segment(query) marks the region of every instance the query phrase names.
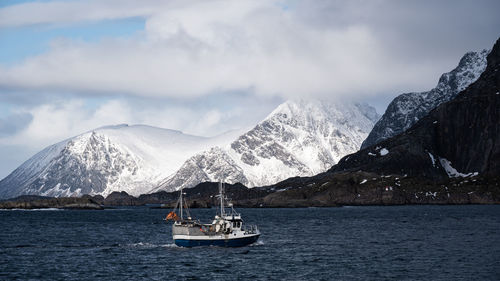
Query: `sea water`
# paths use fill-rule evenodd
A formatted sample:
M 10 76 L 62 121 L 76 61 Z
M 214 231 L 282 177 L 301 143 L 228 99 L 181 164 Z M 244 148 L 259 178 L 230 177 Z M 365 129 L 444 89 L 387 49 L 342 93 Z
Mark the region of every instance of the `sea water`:
M 258 242 L 248 247 L 236 248 L 203 247 L 197 248 L 180 248 L 173 244 L 170 224 L 162 220 L 169 210 L 135 207 L 111 209 L 102 211 L 60 210 L 40 211 L 0 210 L 0 280 L 71 280 L 75 279 L 112 280 L 352 280 L 500 280 L 500 206 L 368 206 L 361 207 L 282 209 L 239 209 L 246 223 L 257 224 L 262 234 Z M 207 223 L 214 215 L 215 209 L 191 209 L 192 215 Z

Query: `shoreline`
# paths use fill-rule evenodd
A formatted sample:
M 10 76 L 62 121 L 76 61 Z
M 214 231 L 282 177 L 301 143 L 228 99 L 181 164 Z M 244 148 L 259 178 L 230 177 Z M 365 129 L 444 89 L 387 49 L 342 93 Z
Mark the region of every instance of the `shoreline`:
M 320 177 L 302 178 L 292 178 L 271 186 L 249 188 L 239 183 L 226 185 L 226 193 L 236 208 L 297 208 L 320 207 L 362 206 L 435 205 L 495 205 L 500 204 L 500 179 L 496 178 L 477 176 L 465 178 L 451 178 L 438 181 L 422 177 L 407 177 L 395 175 L 381 175 L 359 171 L 332 174 L 324 174 Z M 136 196 L 130 195 L 124 191 L 120 192 L 115 191 L 104 197 L 100 195 L 84 195 L 80 197 L 51 197 L 32 195 L 24 195 L 0 201 L 0 209 L 45 209 L 49 208 L 66 209 L 101 210 L 121 206 L 149 206 L 153 209 L 171 209 L 177 202 L 179 195 L 179 191 L 168 192 L 164 191 Z M 184 190 L 189 208 L 209 208 L 218 204 L 213 196 L 218 190 L 218 183 L 206 182 L 200 184 L 195 187 Z
M 233 205 L 239 209 L 311 209 L 334 208 L 357 207 L 389 207 L 412 206 L 470 206 L 474 205 L 477 206 L 500 205 L 500 202 L 494 202 L 480 203 L 474 202 L 472 203 L 419 203 L 397 204 L 392 204 L 388 203 L 382 204 L 357 204 L 335 205 L 328 205 L 316 206 L 312 205 L 308 206 L 303 205 L 299 206 L 272 206 L 268 205 L 256 206 Z M 5 207 L 2 203 L 7 203 L 12 204 L 12 201 L 0 202 L 0 211 L 50 211 L 73 210 L 99 211 L 104 210 L 110 210 L 119 209 L 123 207 L 140 208 L 146 208 L 154 210 L 171 210 L 172 208 L 168 207 L 141 205 L 96 205 L 88 206 L 84 205 L 80 206 L 43 206 L 23 207 L 20 205 L 15 205 L 11 207 Z M 190 207 L 190 209 L 213 209 L 216 207 Z M 71 199 L 74 197 L 66 197 Z

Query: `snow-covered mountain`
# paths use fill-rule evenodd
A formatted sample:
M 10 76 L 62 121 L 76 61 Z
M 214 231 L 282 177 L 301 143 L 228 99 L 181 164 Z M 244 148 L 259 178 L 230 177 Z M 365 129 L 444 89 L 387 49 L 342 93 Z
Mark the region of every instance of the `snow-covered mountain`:
M 439 105 L 452 99 L 472 83 L 477 80 L 486 67 L 486 57 L 490 51 L 484 50 L 480 52 L 467 52 L 461 59 L 457 67 L 450 72 L 443 74 L 440 78 L 436 87 L 428 92 L 412 93 L 406 93 L 398 96 L 390 103 L 386 111 L 382 117 L 374 127 L 367 138 L 362 145 L 362 149 L 378 143 L 383 140 L 399 134 L 407 130 L 419 120 Z
M 43 150 L 24 163 L 8 176 L 0 182 L 0 198 L 8 198 L 24 194 L 31 194 L 51 196 L 75 196 L 83 194 L 97 194 L 106 195 L 114 191 L 125 191 L 134 195 L 145 193 L 159 184 L 161 180 L 175 172 L 190 156 L 214 146 L 228 143 L 237 136 L 227 136 L 208 138 L 189 135 L 177 131 L 139 125 L 133 126 L 121 125 L 105 127 L 88 132 L 53 145 Z
M 268 185 L 293 176 L 310 176 L 327 170 L 341 158 L 346 155 L 357 151 L 379 117 L 374 108 L 364 104 L 359 104 L 342 102 L 310 101 L 287 101 L 274 110 L 268 117 L 252 129 L 238 138 L 228 146 L 214 148 L 195 155 L 185 162 L 175 174 L 165 179 L 160 186 L 152 191 L 165 190 L 174 190 L 182 187 L 191 187 L 202 181 L 216 181 L 223 179 L 227 182 L 240 182 L 250 187 Z
M 139 125 L 133 126 L 124 125 L 104 127 L 77 136 L 48 147 L 31 158 L 0 182 L 0 198 L 9 198 L 24 194 L 32 194 L 50 196 L 76 196 L 84 194 L 100 194 L 105 196 L 114 191 L 125 191 L 130 194 L 137 195 L 159 190 L 173 190 L 182 187 L 192 187 L 201 182 L 223 179 L 227 182 L 239 182 L 251 186 L 271 184 L 289 177 L 313 175 L 327 170 L 344 155 L 357 151 L 379 117 L 373 108 L 366 105 L 350 103 L 336 103 L 320 101 L 289 101 L 282 104 L 265 119 L 252 129 L 244 134 L 233 132 L 212 138 L 187 135 L 182 132 Z

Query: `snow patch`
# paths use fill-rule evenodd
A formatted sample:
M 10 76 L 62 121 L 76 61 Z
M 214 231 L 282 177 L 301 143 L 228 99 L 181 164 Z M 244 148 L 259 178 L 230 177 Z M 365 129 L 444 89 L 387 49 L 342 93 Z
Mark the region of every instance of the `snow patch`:
M 451 162 L 449 160 L 440 157 L 439 159 L 442 167 L 443 167 L 450 178 L 455 177 L 462 177 L 477 176 L 478 174 L 478 172 L 473 172 L 465 174 L 459 172 L 454 168 L 451 166 Z
M 425 193 L 425 196 L 429 196 L 436 197 L 437 196 L 437 192 L 431 192 L 429 191 Z
M 367 182 L 367 179 L 363 179 L 360 183 L 361 184 L 363 184 Z
M 433 166 L 435 167 L 435 159 L 433 155 L 429 152 L 428 153 L 428 154 L 431 160 Z
M 388 154 L 389 152 L 386 148 L 382 148 L 379 153 L 380 153 L 381 156 L 384 156 Z

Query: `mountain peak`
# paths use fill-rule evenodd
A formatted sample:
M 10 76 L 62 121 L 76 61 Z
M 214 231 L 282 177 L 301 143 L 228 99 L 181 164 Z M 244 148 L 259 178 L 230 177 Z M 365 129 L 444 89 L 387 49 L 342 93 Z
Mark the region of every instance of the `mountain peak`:
M 358 122 L 354 125 L 364 128 L 373 126 L 365 122 L 366 118 L 370 121 L 375 122 L 381 117 L 374 108 L 365 103 L 357 103 L 345 101 L 320 100 L 316 99 L 311 100 L 305 99 L 297 99 L 295 100 L 289 100 L 281 104 L 260 123 L 263 123 L 273 119 L 279 119 L 279 121 L 284 123 L 291 122 L 290 119 L 298 125 L 307 126 L 316 126 L 319 121 L 332 122 L 339 126 L 348 123 L 346 119 L 351 119 L 350 122 Z M 365 118 L 357 118 L 357 113 L 361 113 Z
M 391 102 L 380 120 L 377 122 L 367 138 L 362 144 L 362 148 L 374 145 L 386 139 L 401 133 L 408 129 L 433 109 L 442 103 L 450 100 L 457 96 L 459 92 L 463 90 L 472 83 L 477 80 L 486 67 L 487 63 L 486 58 L 489 52 L 488 50 L 483 50 L 479 52 L 467 52 L 461 59 L 457 67 L 451 71 L 442 75 L 436 87 L 430 91 L 417 93 L 408 93 L 402 94 L 397 97 Z
M 287 101 L 281 104 L 262 121 L 253 128 L 240 136 L 227 147 L 214 149 L 195 155 L 185 162 L 182 168 L 177 171 L 172 177 L 167 178 L 157 190 L 174 190 L 180 187 L 191 187 L 202 181 L 219 181 L 221 174 L 228 183 L 241 182 L 250 187 L 268 185 L 292 176 L 310 176 L 327 170 L 344 155 L 357 151 L 378 117 L 374 108 L 365 104 L 301 99 Z
M 202 151 L 215 145 L 226 145 L 230 141 L 219 138 L 211 138 L 199 137 L 185 134 L 179 131 L 165 129 L 142 125 L 120 125 L 101 127 L 76 136 L 46 148 L 25 162 L 12 173 L 0 182 L 0 198 L 14 197 L 23 194 L 42 194 L 50 196 L 77 196 L 81 194 L 97 194 L 106 195 L 114 191 L 125 191 L 133 195 L 144 193 L 156 186 L 160 180 L 173 173 L 192 155 Z

